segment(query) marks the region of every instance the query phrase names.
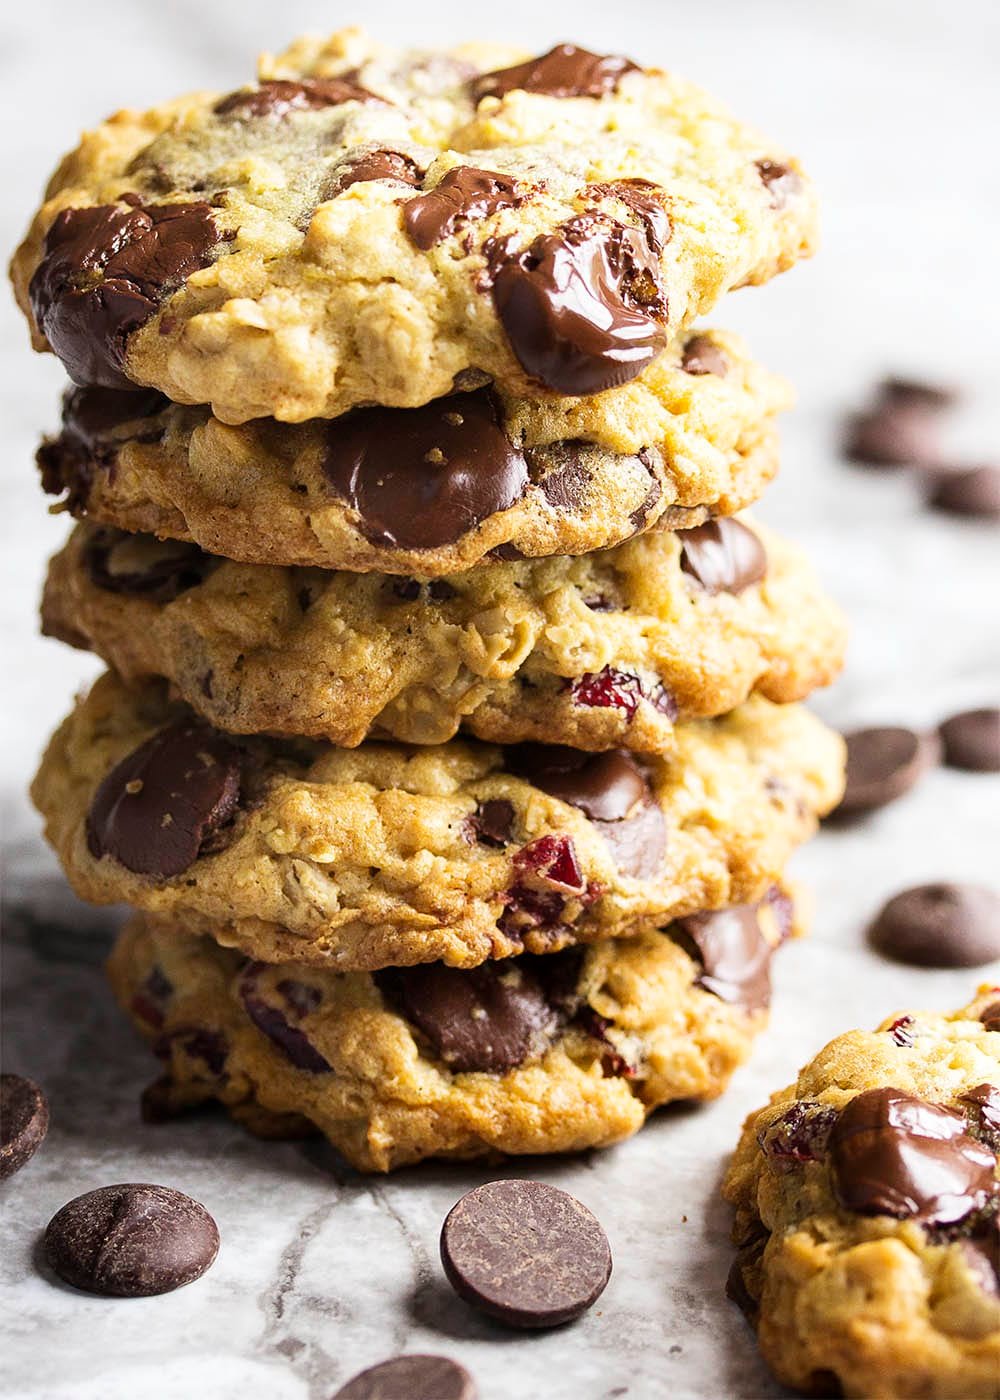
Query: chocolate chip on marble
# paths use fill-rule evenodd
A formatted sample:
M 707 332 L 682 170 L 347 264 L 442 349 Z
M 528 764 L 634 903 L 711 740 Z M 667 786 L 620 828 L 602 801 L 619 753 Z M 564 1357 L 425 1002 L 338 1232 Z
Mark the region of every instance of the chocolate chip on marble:
M 935 734 L 922 734 L 901 726 L 862 728 L 845 734 L 847 752 L 845 793 L 835 811 L 836 815 L 854 815 L 884 807 L 909 792 L 928 769 L 938 761 L 940 754 L 939 742 Z
M 334 1395 L 333 1400 L 477 1400 L 478 1393 L 471 1377 L 464 1367 L 447 1358 L 423 1354 L 412 1354 L 393 1358 L 369 1368 L 355 1376 Z
M 783 208 L 802 192 L 803 182 L 800 174 L 786 164 L 762 158 L 755 163 L 762 183 L 767 191 L 773 208 Z
M 677 532 L 681 548 L 681 570 L 693 578 L 711 597 L 721 592 L 738 594 L 766 578 L 768 561 L 765 549 L 757 535 L 740 521 L 725 518 Z
M 893 960 L 917 966 L 944 968 L 981 966 L 1000 956 L 1000 895 L 991 889 L 976 885 L 952 883 L 930 883 L 905 890 L 887 902 L 869 928 L 869 940 L 877 950 Z
M 410 239 L 418 249 L 426 251 L 470 222 L 478 222 L 503 209 L 517 207 L 525 197 L 518 191 L 518 182 L 509 176 L 471 166 L 457 166 L 446 173 L 434 188 L 407 201 L 403 206 L 403 222 Z
M 469 87 L 476 103 L 485 96 L 503 97 L 511 91 L 518 90 L 561 98 L 578 97 L 598 98 L 616 90 L 622 77 L 628 73 L 641 71 L 631 59 L 618 55 L 598 55 L 572 44 L 560 44 L 538 57 L 503 69 L 481 74 L 470 80 Z
M 490 799 L 479 804 L 470 820 L 473 839 L 492 847 L 501 848 L 511 841 L 515 815 L 514 805 L 508 799 Z
M 73 1199 L 50 1220 L 43 1243 L 48 1263 L 64 1281 L 86 1292 L 117 1297 L 142 1297 L 169 1292 L 200 1278 L 214 1262 L 220 1243 L 216 1223 L 201 1204 L 176 1190 L 152 1184 L 122 1184 L 97 1189 Z
M 412 158 L 400 152 L 386 149 L 374 149 L 353 158 L 338 170 L 332 193 L 339 194 L 354 184 L 385 180 L 414 187 L 420 185 L 424 172 Z
M 686 373 L 693 375 L 712 375 L 723 378 L 728 372 L 729 362 L 725 352 L 708 335 L 696 335 L 687 342 L 682 356 L 681 367 Z
M 239 805 L 242 762 L 240 752 L 225 736 L 198 720 L 180 720 L 155 734 L 117 764 L 102 780 L 91 802 L 86 824 L 88 849 L 95 860 L 108 856 L 134 873 L 160 879 L 176 877 L 192 865 L 208 842 L 219 835 L 233 818 Z
M 939 427 L 942 412 L 953 399 L 949 391 L 911 381 L 891 378 L 880 383 L 871 406 L 848 418 L 844 434 L 843 451 L 847 459 L 860 463 L 881 466 L 937 466 L 941 458 Z
M 359 528 L 375 543 L 407 549 L 425 549 L 453 543 L 487 517 L 511 507 L 522 495 L 529 481 L 525 456 L 505 433 L 499 402 L 488 388 L 442 398 L 417 409 L 372 408 L 355 410 L 328 424 L 323 469 L 329 484 L 360 517 Z
M 942 743 L 944 763 L 951 767 L 978 772 L 1000 772 L 1000 708 L 983 708 L 959 713 L 943 721 L 938 731 Z
M 266 972 L 266 964 L 251 962 L 244 968 L 237 985 L 237 992 L 248 1017 L 266 1037 L 276 1045 L 296 1068 L 315 1074 L 330 1073 L 333 1067 L 300 1027 L 293 1025 L 284 1011 L 265 998 L 260 986 L 261 975 Z M 316 1008 L 307 1002 L 298 1001 L 297 997 L 285 995 L 286 1007 L 298 1018 Z
M 555 232 L 538 236 L 527 248 L 517 248 L 513 238 L 498 243 L 488 251 L 494 303 L 511 348 L 526 374 L 547 388 L 561 394 L 577 396 L 601 392 L 632 380 L 662 351 L 666 343 L 667 306 L 660 280 L 659 258 L 642 231 L 593 210 L 572 219 Z
M 0 1180 L 5 1180 L 21 1169 L 30 1159 L 42 1143 L 48 1130 L 49 1112 L 46 1098 L 42 1090 L 34 1081 L 15 1074 L 5 1073 L 0 1076 Z
M 1000 518 L 1000 468 L 992 465 L 941 471 L 931 482 L 926 501 L 933 509 L 954 515 L 993 520 Z
M 963 1115 L 890 1087 L 859 1093 L 841 1112 L 830 1136 L 829 1148 L 835 1194 L 844 1208 L 863 1214 L 915 1219 L 929 1225 L 954 1225 L 982 1207 L 996 1194 L 996 1155 L 968 1133 Z
M 124 196 L 122 204 L 66 209 L 59 213 L 46 234 L 41 261 L 31 279 L 29 296 L 36 323 L 76 384 L 122 389 L 131 386 L 123 368 L 129 335 L 153 317 L 161 302 L 194 272 L 207 265 L 220 243 L 235 236 L 218 228 L 212 207 L 204 202 L 144 205 L 134 196 Z
M 570 1194 L 542 1182 L 516 1180 L 490 1181 L 461 1197 L 446 1218 L 441 1236 L 441 1258 L 448 1281 L 466 1302 L 511 1327 L 530 1329 L 553 1327 L 571 1321 L 590 1308 L 605 1289 L 612 1270 L 612 1257 L 606 1234 L 593 1214 Z
M 194 543 L 168 539 L 161 540 L 152 535 L 130 534 L 107 526 L 95 530 L 87 540 L 83 552 L 83 564 L 92 583 L 102 591 L 142 598 L 160 604 L 169 603 L 185 592 L 203 582 L 221 561 L 203 551 Z
M 761 929 L 758 905 L 742 905 L 716 911 L 708 911 L 681 918 L 667 932 L 689 951 L 702 968 L 696 983 L 724 1001 L 751 1012 L 768 1008 L 771 997 L 770 965 L 774 950 Z
M 472 969 L 456 969 L 437 963 L 404 968 L 386 968 L 374 973 L 375 982 L 386 1001 L 424 1035 L 436 1053 L 453 1072 L 507 1073 L 530 1058 L 539 1058 L 550 1045 L 560 1022 L 542 987 L 529 969 L 520 967 L 517 961 L 487 963 Z
M 219 116 L 236 115 L 240 117 L 283 117 L 292 111 L 318 110 L 350 101 L 365 102 L 386 102 L 382 98 L 361 86 L 349 74 L 342 77 L 293 80 L 275 80 L 263 82 L 256 89 L 238 89 L 217 102 L 212 111 Z

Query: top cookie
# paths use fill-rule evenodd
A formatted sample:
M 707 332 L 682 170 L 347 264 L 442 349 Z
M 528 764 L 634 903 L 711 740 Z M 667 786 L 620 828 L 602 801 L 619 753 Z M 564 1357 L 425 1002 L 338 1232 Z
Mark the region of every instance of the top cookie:
M 812 192 L 794 161 L 691 85 L 667 73 L 567 46 L 510 68 L 511 51 L 480 46 L 439 53 L 386 50 L 355 29 L 306 41 L 259 65 L 259 84 L 227 95 L 197 94 L 149 110 L 119 112 L 85 138 L 60 165 L 12 267 L 15 287 L 39 349 L 53 349 L 79 385 L 152 386 L 181 403 L 207 403 L 227 423 L 268 415 L 286 421 L 335 416 L 361 404 L 412 407 L 491 378 L 511 392 L 575 396 L 598 393 L 636 377 L 688 323 L 732 287 L 765 281 L 813 250 L 816 214 Z

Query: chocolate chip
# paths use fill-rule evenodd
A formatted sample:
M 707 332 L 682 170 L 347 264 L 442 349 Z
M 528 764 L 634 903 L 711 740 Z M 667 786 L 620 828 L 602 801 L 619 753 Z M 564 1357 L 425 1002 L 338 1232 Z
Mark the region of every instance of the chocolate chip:
M 491 799 L 478 805 L 471 821 L 475 840 L 489 846 L 500 848 L 508 844 L 512 838 L 512 831 L 515 818 L 515 810 L 513 805 L 508 799 Z
M 919 407 L 934 412 L 939 412 L 955 405 L 959 397 L 958 393 L 954 387 L 897 376 L 888 376 L 879 384 L 878 393 L 880 398 L 895 404 L 915 408 Z
M 761 180 L 769 195 L 772 207 L 783 208 L 801 193 L 803 185 L 801 176 L 788 165 L 763 158 L 755 163 Z
M 178 1191 L 151 1184 L 123 1184 L 93 1190 L 70 1201 L 50 1221 L 43 1240 L 48 1264 L 64 1281 L 84 1291 L 107 1296 L 140 1297 L 170 1292 L 201 1277 L 216 1259 L 220 1237 L 214 1220 L 201 1204 Z
M 476 76 L 468 84 L 475 102 L 488 95 L 502 97 L 515 89 L 562 98 L 573 97 L 599 97 L 616 90 L 621 77 L 627 73 L 642 71 L 630 59 L 616 55 L 598 55 L 571 44 L 561 44 L 538 57 L 516 65 Z
M 987 1006 L 982 1012 L 980 1016 L 980 1021 L 988 1031 L 993 1032 L 1000 1033 L 1000 1000 Z
M 645 449 L 638 454 L 637 460 L 645 467 L 651 478 L 649 489 L 646 496 L 638 507 L 630 513 L 629 519 L 636 533 L 642 531 L 646 526 L 652 511 L 659 501 L 662 495 L 662 486 L 659 479 L 655 477 Z
M 671 237 L 672 229 L 669 217 L 662 201 L 665 194 L 663 188 L 647 180 L 634 178 L 586 186 L 585 194 L 588 199 L 599 199 L 609 196 L 622 202 L 641 220 L 648 245 L 655 253 L 660 253 Z
M 419 549 L 453 543 L 487 517 L 510 508 L 522 495 L 529 481 L 525 457 L 505 433 L 499 404 L 489 388 L 439 399 L 417 409 L 358 409 L 332 421 L 327 429 L 323 468 L 330 485 L 361 517 L 359 525 L 369 539 L 383 545 Z
M 944 721 L 938 730 L 943 748 L 943 761 L 949 766 L 971 771 L 988 772 L 1000 772 L 1000 708 L 984 708 L 959 713 Z
M 738 594 L 763 580 L 767 572 L 767 557 L 765 549 L 756 534 L 740 521 L 726 518 L 710 521 L 703 525 L 677 532 L 681 547 L 681 568 L 711 596 L 723 592 Z
M 611 1252 L 605 1232 L 589 1210 L 567 1193 L 545 1183 L 517 1180 L 488 1182 L 463 1196 L 447 1216 L 441 1235 L 441 1259 L 449 1281 L 462 1299 L 510 1327 L 533 1329 L 556 1326 L 580 1316 L 603 1293 L 612 1272 Z
M 988 888 L 966 884 L 931 883 L 905 890 L 888 901 L 869 928 L 869 939 L 873 946 L 887 957 L 910 965 L 941 968 L 981 966 L 1000 956 L 1000 895 Z
M 933 1225 L 953 1224 L 983 1207 L 996 1192 L 996 1156 L 967 1133 L 963 1115 L 890 1088 L 861 1092 L 842 1110 L 831 1134 L 829 1146 L 835 1193 L 842 1207 L 863 1214 L 911 1218 Z
M 64 395 L 62 428 L 58 436 L 45 440 L 35 456 L 46 494 L 65 495 L 65 505 L 74 514 L 84 513 L 95 473 L 98 469 L 112 470 L 120 443 L 125 440 L 150 441 L 160 437 L 160 427 L 145 423 L 168 407 L 168 400 L 155 391 L 133 389 L 128 390 L 75 388 Z
M 128 337 L 155 313 L 160 303 L 195 271 L 207 265 L 220 242 L 235 235 L 219 231 L 211 206 L 203 202 L 143 206 L 133 198 L 125 208 L 112 205 L 66 209 L 59 213 L 46 235 L 43 256 L 30 282 L 29 295 L 35 320 L 76 384 L 128 389 L 130 382 L 123 370 Z
M 909 465 L 936 466 L 940 460 L 939 420 L 942 411 L 954 398 L 949 391 L 911 381 L 889 378 L 879 385 L 872 406 L 848 419 L 844 442 L 844 453 L 852 461 L 883 466 Z
M 477 1391 L 471 1377 L 464 1367 L 447 1358 L 421 1354 L 412 1354 L 394 1358 L 371 1367 L 358 1374 L 336 1393 L 332 1400 L 477 1400 Z
M 682 918 L 666 931 L 687 950 L 702 967 L 696 983 L 723 1001 L 751 1012 L 768 1008 L 771 997 L 770 965 L 774 949 L 761 930 L 758 905 L 743 905 L 717 911 L 700 913 Z
M 556 509 L 567 513 L 578 510 L 585 500 L 593 477 L 590 468 L 583 458 L 581 451 L 587 444 L 572 441 L 566 441 L 558 445 L 557 464 L 540 477 L 538 486 L 546 501 Z M 534 466 L 541 454 L 529 451 L 527 455 L 529 464 Z
M 967 1264 L 982 1291 L 992 1297 L 1000 1295 L 1000 1215 L 996 1214 L 982 1222 L 972 1236 L 959 1242 Z
M 42 1143 L 48 1130 L 49 1118 L 48 1105 L 44 1093 L 34 1081 L 15 1074 L 0 1074 L 0 1180 L 5 1180 L 21 1169 L 30 1159 Z
M 712 375 L 723 377 L 728 373 L 729 363 L 724 351 L 708 336 L 696 335 L 686 343 L 682 359 L 681 366 L 686 373 L 694 375 Z
M 154 1053 L 164 1059 L 170 1058 L 173 1047 L 178 1046 L 188 1058 L 200 1060 L 215 1078 L 220 1078 L 224 1075 L 229 1049 L 227 1040 L 221 1032 L 207 1028 L 178 1027 L 161 1036 L 154 1045 Z
M 283 117 L 293 110 L 317 110 L 351 101 L 362 102 L 384 102 L 385 100 L 356 83 L 350 76 L 335 78 L 291 80 L 276 80 L 265 82 L 255 89 L 242 89 L 234 92 L 219 101 L 212 111 L 221 116 L 236 114 L 241 117 Z
M 969 1106 L 974 1123 L 994 1151 L 1000 1146 L 1000 1088 L 990 1083 L 981 1083 L 959 1096 L 961 1103 Z
M 932 484 L 927 499 L 932 508 L 955 515 L 991 519 L 1000 518 L 1000 468 L 992 465 L 942 472 Z
M 935 735 L 922 734 L 904 727 L 873 727 L 845 733 L 847 752 L 845 792 L 835 812 L 839 815 L 852 815 L 880 808 L 896 800 L 911 790 L 926 771 L 939 758 L 939 744 Z
M 317 1074 L 332 1072 L 332 1066 L 301 1029 L 291 1023 L 283 1011 L 264 999 L 259 988 L 260 976 L 266 969 L 266 964 L 250 962 L 240 976 L 237 990 L 246 1013 L 260 1031 L 273 1042 L 298 1069 Z M 296 997 L 285 999 L 292 1013 L 301 1016 L 316 1008 L 306 1003 L 295 1005 Z
M 400 152 L 383 149 L 376 149 L 358 156 L 339 169 L 332 194 L 339 194 L 352 185 L 358 183 L 387 180 L 412 186 L 419 185 L 423 177 L 423 171 L 412 158 Z
M 236 813 L 240 795 L 241 755 L 227 738 L 199 720 L 181 720 L 158 732 L 118 763 L 100 784 L 91 803 L 87 821 L 88 851 L 96 860 L 108 856 L 135 873 L 163 879 L 180 875 L 193 864 L 208 841 L 223 829 Z
M 426 251 L 471 221 L 481 221 L 501 209 L 515 207 L 523 201 L 523 195 L 518 193 L 517 181 L 508 176 L 470 166 L 458 166 L 448 171 L 434 189 L 408 200 L 403 206 L 404 225 L 411 240 L 419 249 Z
M 556 232 L 538 236 L 527 248 L 516 252 L 513 239 L 489 249 L 495 308 L 517 359 L 529 376 L 557 393 L 576 396 L 601 392 L 631 380 L 665 348 L 667 306 L 660 282 L 659 258 L 641 231 L 593 211 L 569 221 Z
M 386 1001 L 427 1038 L 435 1053 L 455 1072 L 507 1073 L 529 1058 L 539 1058 L 550 1045 L 559 1021 L 536 978 L 516 961 L 489 963 L 470 969 L 454 969 L 439 963 L 403 968 L 386 968 L 374 973 L 375 982 Z
M 169 603 L 186 591 L 200 584 L 221 561 L 203 552 L 196 544 L 175 540 L 159 540 L 154 536 L 129 534 L 112 528 L 101 528 L 92 533 L 83 551 L 83 563 L 91 582 L 102 591 L 144 598 L 160 604 Z

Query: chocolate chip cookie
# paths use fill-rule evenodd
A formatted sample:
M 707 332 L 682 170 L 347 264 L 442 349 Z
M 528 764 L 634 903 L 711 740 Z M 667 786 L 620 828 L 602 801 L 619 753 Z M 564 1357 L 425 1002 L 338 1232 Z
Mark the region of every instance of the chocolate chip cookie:
M 605 553 L 525 562 L 489 562 L 446 580 L 237 564 L 204 553 L 191 544 L 81 524 L 51 564 L 42 607 L 44 632 L 96 651 L 127 680 L 159 675 L 208 722 L 230 732 L 299 734 L 352 747 L 371 735 L 415 743 L 443 743 L 462 728 L 484 740 L 506 743 L 536 740 L 595 750 L 621 746 L 640 751 L 668 751 L 675 722 L 728 712 L 755 690 L 778 702 L 797 700 L 831 679 L 841 662 L 845 632 L 840 613 L 825 598 L 802 554 L 758 526 L 723 518 L 681 533 L 653 532 Z
M 153 386 L 180 403 L 211 403 L 218 418 L 234 424 L 265 415 L 295 423 L 374 403 L 411 408 L 490 377 L 513 392 L 570 396 L 595 394 L 635 379 L 689 323 L 732 287 L 765 281 L 813 250 L 816 218 L 812 189 L 793 160 L 692 85 L 666 72 L 565 45 L 533 60 L 486 46 L 439 53 L 385 50 L 354 29 L 322 41 L 303 40 L 259 67 L 259 82 L 228 94 L 196 94 L 141 112 L 123 110 L 89 134 L 61 163 L 13 264 L 14 285 L 39 349 L 53 349 L 77 384 L 117 388 Z
M 349 750 L 304 740 L 237 738 L 210 727 L 154 681 L 130 689 L 109 672 L 55 733 L 32 789 L 52 842 L 77 893 L 96 903 L 128 902 L 147 912 L 170 915 L 256 957 L 359 969 L 441 960 L 457 966 L 637 932 L 637 924 L 758 899 L 778 877 L 792 849 L 809 836 L 842 791 L 843 742 L 803 709 L 754 697 L 726 717 L 679 724 L 672 756 L 639 760 L 623 748 L 593 755 L 558 746 L 522 745 L 502 749 L 459 740 L 423 749 L 371 742 Z
M 706 331 L 673 344 L 641 378 L 618 390 L 575 401 L 514 398 L 488 386 L 456 393 L 417 409 L 362 408 L 335 421 L 287 425 L 268 418 L 238 427 L 226 426 L 202 408 L 172 406 L 160 394 L 97 389 L 71 391 L 65 398 L 61 432 L 43 444 L 38 457 L 44 487 L 73 512 L 107 524 L 193 542 L 213 553 L 244 561 L 436 576 L 469 568 L 492 553 L 508 559 L 584 552 L 617 544 L 652 526 L 692 526 L 741 508 L 757 498 L 778 467 L 775 417 L 790 401 L 786 384 L 754 364 L 736 336 Z
M 462 971 L 437 963 L 365 973 L 250 962 L 208 938 L 194 938 L 169 921 L 139 915 L 122 935 L 110 960 L 110 976 L 120 1003 L 163 1061 L 165 1075 L 144 1095 L 146 1117 L 161 1118 L 209 1099 L 219 1099 L 246 1125 L 269 1136 L 319 1129 L 358 1169 L 383 1171 L 425 1158 L 573 1151 L 611 1144 L 635 1132 L 653 1108 L 675 1099 L 704 1100 L 720 1095 L 767 1020 L 770 958 L 792 926 L 792 901 L 776 886 L 756 905 L 698 916 L 619 942 L 608 940 L 538 958 L 528 954 Z
M 799 1390 L 882 1400 L 925 1400 L 929 1397 L 995 1398 L 1000 1367 L 1000 1178 L 1000 988 L 992 987 L 956 1013 L 914 1012 L 891 1016 L 873 1033 L 854 1031 L 836 1038 L 800 1073 L 797 1082 L 748 1119 L 723 1191 L 737 1211 L 734 1237 L 739 1249 L 730 1288 L 755 1322 L 762 1351 L 778 1378 Z

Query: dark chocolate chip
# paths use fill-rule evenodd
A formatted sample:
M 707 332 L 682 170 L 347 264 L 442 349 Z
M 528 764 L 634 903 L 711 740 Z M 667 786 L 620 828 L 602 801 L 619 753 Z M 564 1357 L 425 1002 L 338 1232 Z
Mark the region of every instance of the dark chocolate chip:
M 989 1149 L 968 1134 L 964 1117 L 957 1112 L 926 1102 L 892 1087 L 861 1092 L 842 1110 L 830 1136 L 829 1148 L 835 1194 L 844 1208 L 863 1214 L 912 1218 L 931 1225 L 950 1225 L 981 1209 L 996 1192 L 996 1157 Z
M 768 159 L 762 159 L 755 162 L 761 180 L 769 195 L 772 206 L 778 208 L 784 207 L 800 194 L 803 184 L 801 176 L 788 165 Z
M 15 1074 L 0 1074 L 0 1180 L 5 1180 L 21 1169 L 30 1159 L 42 1143 L 48 1130 L 49 1114 L 47 1101 L 41 1089 L 34 1081 Z
M 1000 1296 L 1000 1215 L 995 1214 L 983 1222 L 973 1235 L 958 1242 L 969 1268 L 975 1277 L 981 1291 L 992 1297 Z
M 729 363 L 724 351 L 708 335 L 696 335 L 686 343 L 680 367 L 687 373 L 694 375 L 712 375 L 723 377 L 728 373 Z
M 905 890 L 887 902 L 869 928 L 869 940 L 878 951 L 897 961 L 917 966 L 945 968 L 981 966 L 1000 956 L 1000 895 L 988 888 L 969 884 L 930 883 Z
M 514 805 L 508 799 L 490 799 L 477 806 L 476 811 L 471 820 L 475 839 L 485 845 L 500 848 L 511 842 L 515 813 Z
M 636 533 L 640 532 L 646 527 L 653 509 L 661 499 L 662 493 L 662 486 L 660 481 L 654 474 L 647 452 L 644 448 L 638 455 L 637 459 L 646 469 L 650 476 L 650 484 L 647 494 L 639 506 L 630 513 L 629 519 Z
M 586 186 L 585 194 L 588 199 L 599 199 L 610 196 L 625 204 L 641 221 L 648 245 L 656 253 L 660 253 L 671 237 L 672 229 L 669 217 L 662 201 L 666 193 L 661 187 L 645 179 L 634 178 Z
M 430 548 L 453 543 L 487 517 L 510 508 L 522 495 L 529 481 L 525 457 L 505 433 L 498 401 L 488 388 L 441 398 L 418 409 L 368 408 L 353 411 L 331 422 L 327 430 L 323 469 L 331 487 L 360 515 L 360 528 L 374 543 L 415 549 Z
M 119 446 L 124 440 L 150 441 L 160 438 L 160 428 L 144 421 L 160 414 L 169 402 L 154 390 L 84 389 L 74 388 L 64 396 L 62 429 L 58 435 L 45 441 L 35 455 L 46 494 L 65 495 L 65 505 L 74 514 L 84 514 L 96 470 L 113 470 Z
M 108 855 L 134 873 L 164 879 L 180 875 L 192 865 L 211 838 L 224 829 L 236 813 L 240 796 L 241 754 L 227 738 L 201 721 L 181 720 L 158 732 L 118 763 L 102 781 L 93 797 L 87 819 L 87 848 L 96 860 Z
M 852 461 L 883 466 L 915 465 L 937 467 L 941 456 L 939 429 L 940 413 L 953 399 L 951 392 L 937 387 L 899 379 L 888 379 L 879 384 L 873 406 L 848 418 L 844 440 L 844 454 Z
M 598 55 L 571 44 L 561 44 L 538 57 L 513 66 L 479 75 L 471 80 L 469 85 L 475 102 L 488 95 L 502 97 L 515 89 L 562 98 L 575 97 L 598 98 L 617 89 L 620 79 L 627 73 L 641 71 L 634 62 L 625 57 L 616 55 Z
M 960 1102 L 971 1109 L 971 1117 L 990 1147 L 996 1151 L 1000 1145 L 1000 1088 L 990 1083 L 981 1083 L 959 1096 Z
M 276 80 L 265 82 L 255 89 L 241 89 L 230 94 L 215 104 L 214 113 L 222 116 L 235 114 L 241 117 L 283 117 L 292 111 L 317 110 L 351 101 L 363 102 L 386 101 L 357 83 L 349 76 L 336 78 L 289 80 Z
M 238 993 L 248 1016 L 262 1033 L 274 1043 L 296 1067 L 308 1072 L 319 1074 L 331 1072 L 332 1066 L 301 1029 L 290 1022 L 287 1015 L 279 1008 L 266 1001 L 260 993 L 259 985 L 260 975 L 267 969 L 264 964 L 251 962 L 245 968 L 239 980 Z M 294 1015 L 301 1016 L 316 1008 L 311 1004 L 298 1002 L 296 996 L 290 997 L 284 992 L 286 1003 Z
M 768 1008 L 771 997 L 770 965 L 774 949 L 762 932 L 757 905 L 744 905 L 687 916 L 677 921 L 667 932 L 689 951 L 702 968 L 696 983 L 724 1001 L 741 1007 L 749 1012 Z
M 446 1218 L 441 1235 L 441 1259 L 449 1281 L 462 1299 L 508 1326 L 529 1329 L 552 1327 L 577 1318 L 596 1301 L 607 1285 L 612 1267 L 610 1247 L 602 1226 L 585 1206 L 567 1193 L 544 1183 L 520 1180 L 504 1180 L 487 1183 L 462 1196 Z
M 407 201 L 403 206 L 404 225 L 411 240 L 419 249 L 426 251 L 471 221 L 481 221 L 501 209 L 516 207 L 524 197 L 518 193 L 517 182 L 509 176 L 469 166 L 458 166 L 448 171 L 434 188 Z
M 766 578 L 768 562 L 765 549 L 757 535 L 740 521 L 725 518 L 677 532 L 681 547 L 681 568 L 711 596 L 723 592 L 738 594 Z
M 161 1036 L 154 1045 L 154 1053 L 164 1059 L 169 1059 L 173 1048 L 176 1044 L 188 1058 L 201 1061 L 215 1078 L 220 1078 L 224 1075 L 229 1049 L 225 1036 L 219 1031 L 201 1027 L 178 1027 Z
M 940 748 L 936 735 L 919 733 L 904 727 L 891 726 L 861 729 L 845 734 L 847 752 L 845 792 L 835 812 L 839 815 L 851 815 L 881 808 L 909 792 L 928 769 L 938 761 Z
M 992 464 L 940 473 L 932 483 L 926 500 L 932 508 L 951 514 L 992 520 L 1000 517 L 1000 469 Z
M 386 968 L 374 973 L 376 984 L 388 1003 L 422 1033 L 453 1072 L 507 1073 L 529 1058 L 539 1058 L 549 1046 L 560 1022 L 537 979 L 516 960 L 486 964 L 470 969 L 456 969 L 437 963 L 404 968 Z
M 1000 1033 L 1000 1001 L 989 1004 L 983 1011 L 980 1016 L 981 1023 L 985 1026 L 988 1031 L 993 1032 Z
M 477 1390 L 469 1373 L 458 1363 L 444 1357 L 421 1354 L 398 1356 L 369 1368 L 354 1377 L 334 1395 L 333 1400 L 477 1400 Z
M 191 273 L 207 265 L 220 242 L 234 235 L 220 232 L 210 205 L 203 202 L 143 206 L 137 201 L 124 207 L 110 205 L 62 210 L 46 234 L 42 258 L 30 282 L 29 295 L 36 322 L 75 383 L 121 389 L 131 386 L 123 371 L 128 337 L 156 312 L 161 302 L 182 284 Z
M 400 152 L 383 149 L 376 149 L 355 157 L 338 171 L 332 193 L 339 194 L 354 184 L 382 180 L 388 180 L 414 187 L 420 184 L 424 173 L 412 158 Z
M 667 307 L 660 281 L 659 258 L 642 231 L 592 211 L 568 222 L 555 232 L 538 236 L 526 249 L 515 250 L 513 239 L 494 246 L 489 257 L 496 310 L 515 355 L 526 374 L 557 393 L 577 396 L 602 392 L 635 378 L 665 347 Z
M 45 1257 L 62 1280 L 84 1291 L 107 1296 L 138 1297 L 170 1292 L 201 1277 L 216 1259 L 220 1237 L 214 1220 L 200 1203 L 173 1189 L 148 1184 L 123 1184 L 93 1190 L 70 1201 L 51 1219 L 45 1234 Z
M 986 772 L 1000 772 L 1000 708 L 984 708 L 959 713 L 944 721 L 938 729 L 943 748 L 943 761 L 949 766 L 971 771 Z
M 184 592 L 200 584 L 221 561 L 205 553 L 196 544 L 170 539 L 160 540 L 150 535 L 134 535 L 106 527 L 95 530 L 87 541 L 83 554 L 84 565 L 92 583 L 103 591 L 144 598 L 160 604 L 171 602 Z
M 954 406 L 960 398 L 957 390 L 951 386 L 920 381 L 899 376 L 887 376 L 878 387 L 879 399 L 896 404 L 938 412 Z
M 558 463 L 539 479 L 539 488 L 546 501 L 556 509 L 567 513 L 579 510 L 585 501 L 593 475 L 580 450 L 586 445 L 571 440 L 559 444 Z M 527 454 L 529 465 L 534 465 L 540 455 L 529 450 Z

